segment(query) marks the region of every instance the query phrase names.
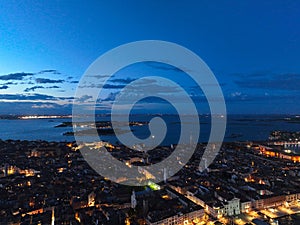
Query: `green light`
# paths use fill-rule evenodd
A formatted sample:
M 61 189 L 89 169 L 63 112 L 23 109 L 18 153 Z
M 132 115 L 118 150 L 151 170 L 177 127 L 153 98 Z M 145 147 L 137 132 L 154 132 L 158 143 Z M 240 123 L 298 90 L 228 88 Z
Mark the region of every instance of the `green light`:
M 160 190 L 160 186 L 155 183 L 151 181 L 148 181 L 148 185 L 152 190 L 157 191 L 155 190 Z

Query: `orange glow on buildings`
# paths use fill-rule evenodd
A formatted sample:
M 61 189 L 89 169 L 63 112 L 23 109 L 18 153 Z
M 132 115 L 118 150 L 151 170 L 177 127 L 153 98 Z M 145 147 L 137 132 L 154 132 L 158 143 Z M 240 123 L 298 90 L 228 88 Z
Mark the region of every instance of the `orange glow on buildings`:
M 35 205 L 35 202 L 33 198 L 31 198 L 29 202 L 29 206 L 32 207 L 36 206 Z
M 292 156 L 292 159 L 291 160 L 295 162 L 300 162 L 300 156 Z
M 289 160 L 295 162 L 300 162 L 300 155 L 294 154 L 288 151 L 283 151 L 279 150 L 264 146 L 260 145 L 259 148 L 260 153 L 268 157 L 275 157 L 277 158 Z
M 259 180 L 259 184 L 264 185 L 266 184 L 263 180 Z
M 73 144 L 72 143 L 68 143 L 66 146 L 71 148 L 72 146 L 73 148 Z
M 76 212 L 75 214 L 75 218 L 80 224 L 81 220 L 79 216 L 78 212 Z
M 33 215 L 40 214 L 44 212 L 43 208 L 42 208 L 35 210 L 27 213 L 27 215 Z
M 251 176 L 247 177 L 246 176 L 245 181 L 248 182 L 254 183 L 255 181 L 255 179 Z

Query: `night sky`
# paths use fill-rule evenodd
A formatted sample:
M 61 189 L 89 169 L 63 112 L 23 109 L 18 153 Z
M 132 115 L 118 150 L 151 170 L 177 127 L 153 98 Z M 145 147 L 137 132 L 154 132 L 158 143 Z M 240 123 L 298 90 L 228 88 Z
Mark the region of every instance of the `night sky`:
M 177 43 L 189 49 L 199 55 L 211 69 L 220 83 L 226 102 L 228 114 L 300 114 L 300 1 L 84 1 L 10 1 L 0 1 L 0 114 L 20 114 L 24 113 L 41 114 L 60 114 L 71 113 L 72 104 L 75 90 L 78 82 L 90 64 L 102 54 L 111 49 L 125 43 L 141 40 L 162 40 Z M 193 98 L 201 113 L 208 113 L 200 90 L 197 90 L 192 82 L 187 82 L 184 74 L 166 66 L 146 63 L 139 65 L 131 66 L 120 71 L 106 85 L 104 94 L 100 96 L 103 112 L 107 112 L 117 93 L 127 84 L 145 74 L 158 75 L 170 78 L 176 76 L 176 81 L 184 87 Z M 155 107 L 168 113 L 168 107 L 163 107 L 164 103 L 153 101 L 150 108 L 145 102 L 141 108 L 143 112 L 156 112 Z M 82 100 L 75 99 L 78 103 Z

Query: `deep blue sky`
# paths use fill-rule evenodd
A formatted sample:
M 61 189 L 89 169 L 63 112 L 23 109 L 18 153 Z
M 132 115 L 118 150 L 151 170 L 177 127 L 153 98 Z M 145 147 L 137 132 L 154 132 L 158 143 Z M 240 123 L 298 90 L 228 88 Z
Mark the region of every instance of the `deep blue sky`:
M 300 113 L 300 1 L 294 1 L 104 1 L 0 1 L 0 114 L 39 113 L 69 113 L 76 83 L 90 64 L 103 53 L 124 43 L 140 40 L 154 39 L 174 42 L 184 46 L 198 54 L 210 67 L 221 84 L 229 113 Z M 136 78 L 133 72 L 144 67 L 137 67 L 130 72 L 118 74 L 123 79 Z M 115 88 L 107 90 L 107 96 L 100 96 L 104 99 L 108 98 L 116 92 Z

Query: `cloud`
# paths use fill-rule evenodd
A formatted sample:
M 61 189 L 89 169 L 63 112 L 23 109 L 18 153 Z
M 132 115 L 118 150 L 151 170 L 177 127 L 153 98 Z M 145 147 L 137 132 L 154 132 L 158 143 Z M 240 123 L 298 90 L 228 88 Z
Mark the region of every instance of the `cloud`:
M 18 84 L 26 84 L 33 85 L 35 84 L 31 81 L 27 82 L 21 82 Z M 17 84 L 16 82 L 15 84 Z
M 177 86 L 160 84 L 158 83 L 149 83 L 152 82 L 149 78 L 149 82 L 148 80 L 143 81 L 145 80 L 138 81 L 135 85 L 131 85 L 127 86 L 127 90 L 131 92 L 132 93 L 140 93 L 143 88 L 143 87 L 147 87 L 148 90 L 151 90 L 151 93 L 170 94 L 174 95 L 172 94 L 180 93 L 180 89 Z
M 141 80 L 129 78 L 120 78 L 116 79 L 113 79 L 107 82 L 112 82 L 103 85 L 103 83 L 102 82 L 98 83 L 96 82 L 98 81 L 86 83 L 78 87 L 81 88 L 96 88 L 101 89 L 99 88 L 108 89 L 121 89 L 125 87 L 126 87 L 126 85 L 134 81 L 136 81 L 141 85 L 150 85 L 156 83 L 156 80 L 154 79 L 147 79 L 145 78 Z M 116 83 L 118 84 L 115 84 Z
M 259 95 L 253 96 L 255 95 L 250 95 L 250 96 L 246 94 L 239 91 L 235 91 L 231 93 L 230 93 L 226 96 L 225 97 L 226 102 L 230 102 L 247 101 L 252 101 L 256 99 L 261 98 Z
M 68 76 L 65 81 L 66 82 L 73 84 L 76 84 L 80 82 L 77 80 L 71 80 L 75 77 L 71 76 Z
M 0 107 L 0 111 L 2 115 L 4 114 L 25 115 L 31 115 L 35 114 L 44 115 L 68 115 L 72 113 L 72 105 L 70 104 L 62 104 L 64 105 L 49 102 L 45 103 L 35 102 L 1 102 Z
M 299 91 L 300 89 L 300 74 L 286 73 L 288 74 L 276 74 L 261 76 L 245 76 L 243 80 L 234 81 L 238 86 L 242 88 L 255 89 L 272 90 L 293 91 Z
M 110 82 L 115 83 L 127 84 L 132 83 L 130 82 L 137 80 L 132 78 L 127 77 L 129 78 L 118 78 L 110 80 Z
M 0 100 L 57 100 L 57 98 L 53 96 L 41 94 L 9 94 L 0 94 Z
M 88 77 L 94 77 L 99 79 L 111 77 L 110 75 L 85 75 Z
M 35 94 L 0 94 L 0 100 L 6 100 L 23 101 L 42 101 L 47 100 L 51 101 L 68 100 L 72 100 L 75 98 L 73 97 L 57 97 L 49 95 L 41 94 L 33 93 Z
M 72 97 L 56 97 L 57 100 L 73 100 L 76 98 Z
M 113 84 L 106 84 L 101 88 L 113 90 L 121 89 L 125 87 L 127 88 L 127 92 L 121 93 L 127 95 L 129 99 L 133 96 L 135 96 L 140 95 L 142 90 L 144 90 L 143 87 L 146 87 L 151 89 L 152 94 L 157 93 L 162 94 L 176 96 L 173 94 L 180 93 L 179 90 L 176 86 L 172 86 L 156 83 L 158 82 L 154 79 L 145 79 L 147 78 L 139 80 L 135 80 L 136 83 L 133 85 L 128 84 L 130 85 L 121 84 L 117 85 Z M 119 90 L 115 92 L 110 92 L 107 97 L 103 98 L 100 99 L 101 102 L 109 102 L 114 101 L 116 96 L 121 92 Z M 97 85 L 95 85 L 91 87 L 95 87 Z M 147 100 L 151 102 L 151 99 Z M 179 99 L 178 95 L 176 98 Z
M 56 70 L 52 69 L 47 69 L 49 70 L 42 70 L 39 72 L 37 73 L 40 74 L 48 73 L 57 74 L 62 74 Z
M 45 87 L 48 89 L 57 89 L 61 87 L 55 85 L 53 86 Z
M 157 103 L 164 104 L 170 104 L 169 102 L 161 98 L 159 98 L 154 96 L 151 96 L 147 97 L 143 99 L 140 100 L 137 104 L 143 105 L 143 103 L 150 103 L 159 104 Z
M 32 86 L 34 87 L 27 88 L 23 91 L 26 92 L 35 91 L 37 89 L 57 89 L 61 87 L 57 86 L 51 86 L 47 87 L 41 86 Z
M 240 92 L 233 92 L 232 94 L 231 92 L 231 97 L 238 97 L 242 95 L 242 93 Z
M 258 92 L 252 93 L 244 93 L 237 91 L 238 92 L 233 92 L 226 95 L 225 99 L 227 103 L 232 102 L 237 102 L 237 103 L 241 102 L 241 104 L 247 102 L 256 103 L 265 103 L 266 105 L 271 104 L 281 105 L 284 103 L 293 102 L 297 101 L 300 97 L 300 94 L 292 93 L 294 94 L 286 93 L 274 93 L 276 92 L 270 93 L 266 92 L 262 93 L 256 93 Z
M 152 93 L 157 93 L 172 94 L 177 92 L 180 90 L 175 86 L 161 85 L 157 83 L 149 83 L 146 81 L 141 81 L 141 82 L 131 86 L 132 85 L 127 86 L 127 89 L 130 93 L 134 94 L 135 93 L 140 93 L 141 89 L 142 91 L 143 86 L 151 87 Z M 111 89 L 109 90 L 116 89 L 121 89 L 125 87 L 126 87 L 126 85 L 118 85 L 106 84 L 102 87 L 105 89 Z
M 100 99 L 101 102 L 107 102 L 114 101 L 116 97 L 119 92 L 113 92 L 109 93 L 107 97 L 103 99 Z
M 62 83 L 65 81 L 61 79 L 57 80 L 50 79 L 46 78 L 37 78 L 36 81 L 38 83 L 44 84 L 49 83 Z
M 32 108 L 41 109 L 48 109 L 55 108 L 55 105 L 53 104 L 43 104 L 39 105 L 35 104 L 31 106 Z
M 6 85 L 2 85 L 4 86 L 0 86 L 0 89 L 8 89 L 10 87 Z
M 42 86 L 34 86 L 30 88 L 27 88 L 23 91 L 26 92 L 35 91 L 37 89 L 44 89 L 44 87 Z
M 139 85 L 147 85 L 145 86 L 150 85 L 157 83 L 158 82 L 154 79 L 146 78 L 141 79 L 143 80 L 140 79 L 136 81 Z
M 126 85 L 121 84 L 119 85 L 110 84 L 107 84 L 103 85 L 103 88 L 106 89 L 121 89 L 125 87 Z
M 87 84 L 79 86 L 77 87 L 82 88 L 101 88 L 104 86 L 101 84 L 90 83 L 90 84 L 87 85 Z
M 146 79 L 148 78 L 140 79 L 136 79 L 128 78 L 124 79 L 120 78 L 121 79 L 114 79 L 109 82 L 117 83 L 121 83 L 119 84 L 106 84 L 101 88 L 108 89 L 121 89 L 125 87 L 127 86 L 125 85 L 132 83 L 130 82 L 136 81 L 136 84 L 139 84 L 141 86 L 155 85 L 156 82 L 158 82 L 154 79 Z
M 15 82 L 7 82 L 5 83 L 1 84 L 3 85 L 17 85 L 19 83 Z
M 5 75 L 1 75 L 0 78 L 0 80 L 22 80 L 23 78 L 27 76 L 31 76 L 35 74 L 31 73 L 27 73 L 21 72 L 23 73 L 14 73 Z
M 81 97 L 77 99 L 77 101 L 83 103 L 81 102 L 86 102 L 88 100 L 94 98 L 92 96 L 88 95 L 85 95 L 81 96 Z

